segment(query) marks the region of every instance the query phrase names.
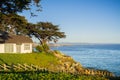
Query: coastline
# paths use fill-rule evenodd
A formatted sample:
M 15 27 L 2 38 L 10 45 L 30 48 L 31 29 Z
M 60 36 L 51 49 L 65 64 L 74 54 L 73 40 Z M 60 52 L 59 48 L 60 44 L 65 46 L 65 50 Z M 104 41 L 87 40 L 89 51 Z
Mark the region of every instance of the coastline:
M 119 66 L 120 62 L 119 64 L 120 59 L 119 57 L 120 53 L 120 49 L 119 45 L 120 46 L 119 44 L 115 45 L 116 44 L 112 45 L 114 44 L 110 45 L 111 44 L 107 45 L 80 45 L 66 46 L 52 47 L 53 50 L 59 50 L 67 55 L 71 56 L 74 59 L 78 62 L 80 62 L 84 67 L 88 67 L 92 68 L 97 69 L 107 70 L 114 73 L 116 76 L 120 76 Z
M 71 76 L 76 79 L 76 76 L 78 76 L 78 80 L 80 77 L 80 79 L 82 78 L 86 80 L 88 79 L 93 80 L 99 79 L 102 80 L 106 80 L 110 78 L 112 78 L 109 80 L 112 80 L 118 78 L 119 80 L 119 77 L 114 76 L 114 74 L 108 71 L 100 70 L 91 69 L 83 67 L 80 63 L 75 61 L 71 56 L 68 56 L 58 51 L 54 51 L 54 52 L 48 54 L 44 53 L 39 53 L 23 54 L 2 54 L 0 55 L 1 59 L 4 58 L 5 63 L 8 60 L 9 60 L 9 67 L 12 62 L 12 64 L 11 68 L 13 68 L 11 73 L 11 71 L 9 71 L 0 73 L 0 77 L 2 73 L 3 76 L 4 74 L 5 73 L 9 75 L 9 73 L 13 74 L 17 75 L 21 75 L 21 72 L 23 76 L 24 75 L 26 75 L 33 74 L 33 77 L 34 75 L 33 73 L 37 71 L 37 73 L 35 75 L 37 75 L 36 78 L 39 77 L 39 74 L 43 75 L 41 74 L 46 73 L 44 74 L 48 73 L 46 74 L 51 75 L 53 74 L 57 76 L 57 74 L 61 74 L 61 77 L 67 77 L 64 75 L 68 75 Z M 46 67 L 44 66 L 39 68 L 38 65 L 39 65 L 40 67 L 41 63 L 37 64 L 39 63 L 36 64 L 36 69 L 35 66 L 33 66 L 35 71 L 32 71 L 32 74 L 30 70 L 31 69 L 27 64 L 28 62 L 30 64 L 32 62 L 30 61 L 30 63 L 29 62 L 29 60 L 31 60 L 32 59 L 33 65 L 34 63 L 34 62 L 39 60 L 40 62 L 44 62 L 41 64 L 46 65 Z M 16 65 L 13 66 L 14 63 L 21 63 L 19 62 L 20 60 L 24 63 L 20 64 L 24 66 L 22 67 L 25 67 L 25 71 L 24 68 L 22 72 L 21 69 L 19 73 L 19 71 L 16 71 L 20 69 L 18 69 L 16 70 L 16 67 L 14 71 L 14 67 Z M 19 56 L 16 61 L 12 59 L 14 58 L 11 57 L 15 57 Z M 27 59 L 27 60 L 23 61 L 25 60 L 21 59 L 22 58 Z M 7 58 L 8 55 L 10 59 L 8 59 Z M 27 57 L 31 58 L 31 59 L 28 60 L 28 58 Z M 47 58 L 48 59 L 47 61 L 49 62 L 46 62 L 46 60 Z M 42 59 L 39 58 L 42 57 Z M 16 72 L 18 73 L 16 74 L 15 72 Z M 20 67 L 19 64 L 18 66 Z M 44 70 L 39 70 L 42 69 Z M 25 62 L 26 64 L 24 64 Z M 47 77 L 49 77 L 48 75 Z

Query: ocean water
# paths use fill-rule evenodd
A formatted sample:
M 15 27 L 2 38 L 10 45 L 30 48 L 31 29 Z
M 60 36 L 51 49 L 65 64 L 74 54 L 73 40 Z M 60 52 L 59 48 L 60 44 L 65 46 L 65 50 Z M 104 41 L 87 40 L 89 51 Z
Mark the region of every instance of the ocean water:
M 98 69 L 107 70 L 114 73 L 116 76 L 120 76 L 120 44 L 86 44 L 88 45 L 84 44 L 86 45 L 78 45 L 68 46 L 52 47 L 53 50 L 59 50 L 65 54 L 66 54 L 74 58 L 75 61 L 76 59 L 76 61 L 81 63 L 83 67 L 92 68 Z

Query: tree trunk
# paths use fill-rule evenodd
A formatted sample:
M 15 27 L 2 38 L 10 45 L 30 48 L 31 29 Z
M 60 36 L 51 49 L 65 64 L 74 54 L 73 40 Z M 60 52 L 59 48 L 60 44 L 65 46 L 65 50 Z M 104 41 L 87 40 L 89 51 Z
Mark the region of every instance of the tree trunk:
M 42 44 L 43 49 L 44 47 L 45 52 L 48 52 L 50 49 L 48 43 L 47 45 L 47 40 L 45 39 L 43 39 L 41 40 Z
M 40 44 L 46 53 L 47 52 L 50 50 L 50 49 L 48 45 L 47 44 L 47 40 L 46 39 L 42 39 L 38 38 L 40 42 Z

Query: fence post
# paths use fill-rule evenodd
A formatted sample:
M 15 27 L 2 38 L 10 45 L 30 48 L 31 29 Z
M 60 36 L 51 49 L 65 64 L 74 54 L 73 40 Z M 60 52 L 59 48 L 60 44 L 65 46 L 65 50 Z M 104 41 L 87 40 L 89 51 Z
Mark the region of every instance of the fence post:
M 11 71 L 14 71 L 14 64 L 12 63 L 10 67 Z
M 26 64 L 24 64 L 24 68 L 26 72 L 27 69 Z
M 30 70 L 34 70 L 32 68 L 32 64 L 30 64 Z
M 7 64 L 3 64 L 3 69 L 6 70 L 7 70 L 6 65 Z

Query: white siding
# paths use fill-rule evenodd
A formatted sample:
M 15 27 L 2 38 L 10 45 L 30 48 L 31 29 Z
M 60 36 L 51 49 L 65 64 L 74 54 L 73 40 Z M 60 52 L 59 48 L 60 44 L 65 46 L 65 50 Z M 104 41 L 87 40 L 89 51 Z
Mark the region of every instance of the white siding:
M 21 53 L 32 53 L 32 43 L 23 43 L 21 46 Z M 27 44 L 30 45 L 30 49 L 28 50 L 25 49 L 25 45 Z
M 4 53 L 4 44 L 0 44 L 0 53 Z
M 21 44 L 16 44 L 16 50 L 15 48 L 16 52 L 17 53 L 21 53 Z
M 16 44 L 13 44 L 13 53 L 16 53 Z
M 8 43 L 4 44 L 4 53 L 16 53 L 16 44 L 14 43 Z
M 32 53 L 32 43 L 22 43 L 21 46 L 21 52 L 19 53 Z M 5 53 L 5 44 L 0 44 L 0 53 Z M 11 43 L 13 46 L 13 52 L 10 52 L 11 53 L 17 53 L 17 47 L 15 43 Z M 25 44 L 29 44 L 30 45 L 30 49 L 29 50 L 25 50 Z M 6 44 L 7 44 L 7 43 L 6 42 Z M 8 52 L 8 53 L 9 53 L 9 52 Z

